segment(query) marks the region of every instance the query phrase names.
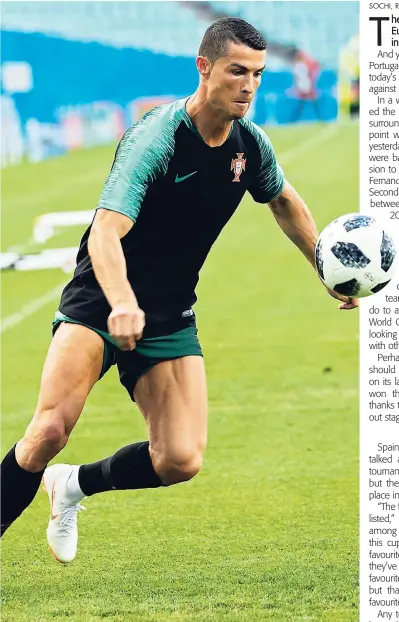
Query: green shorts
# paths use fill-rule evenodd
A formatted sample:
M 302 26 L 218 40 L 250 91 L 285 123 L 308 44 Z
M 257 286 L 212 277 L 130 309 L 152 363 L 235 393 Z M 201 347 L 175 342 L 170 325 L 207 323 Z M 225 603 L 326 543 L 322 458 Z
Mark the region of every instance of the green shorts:
M 138 379 L 158 363 L 167 360 L 171 360 L 187 356 L 202 356 L 202 352 L 198 337 L 198 333 L 194 315 L 189 318 L 181 318 L 177 324 L 167 325 L 157 331 L 163 333 L 156 336 L 146 336 L 146 328 L 142 338 L 137 341 L 135 349 L 131 351 L 121 351 L 109 333 L 100 330 L 63 314 L 57 310 L 52 326 L 53 336 L 62 322 L 79 324 L 85 326 L 100 335 L 104 342 L 104 352 L 103 365 L 99 379 L 114 365 L 117 365 L 121 384 L 125 387 L 134 402 L 134 390 Z

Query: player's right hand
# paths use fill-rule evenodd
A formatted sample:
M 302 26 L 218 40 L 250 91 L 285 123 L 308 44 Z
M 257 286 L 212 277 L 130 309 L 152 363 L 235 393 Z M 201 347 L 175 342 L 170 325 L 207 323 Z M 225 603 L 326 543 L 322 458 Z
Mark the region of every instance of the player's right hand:
M 120 349 L 125 351 L 134 349 L 136 345 L 136 341 L 141 338 L 145 324 L 145 313 L 139 308 L 137 304 L 131 303 L 126 303 L 115 306 L 108 318 L 108 328 L 110 335 L 114 338 Z
M 359 307 L 359 299 L 355 298 L 344 296 L 327 287 L 326 288 L 330 296 L 342 302 L 339 306 L 339 310 L 350 310 L 355 309 Z

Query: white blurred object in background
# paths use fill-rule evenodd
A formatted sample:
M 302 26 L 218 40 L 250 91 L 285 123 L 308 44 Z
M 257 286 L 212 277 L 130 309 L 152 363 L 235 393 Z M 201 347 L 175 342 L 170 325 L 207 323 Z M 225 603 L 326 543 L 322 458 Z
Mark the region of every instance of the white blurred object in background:
M 21 121 L 13 99 L 9 96 L 4 94 L 0 96 L 1 122 L 1 141 L 0 145 L 1 167 L 3 168 L 14 164 L 18 164 L 22 159 L 24 152 L 24 142 Z
M 36 243 L 41 244 L 45 243 L 47 241 L 62 229 L 70 226 L 87 225 L 91 224 L 95 213 L 94 209 L 85 211 L 57 212 L 52 213 L 48 213 L 41 216 L 36 220 L 33 231 L 33 238 Z

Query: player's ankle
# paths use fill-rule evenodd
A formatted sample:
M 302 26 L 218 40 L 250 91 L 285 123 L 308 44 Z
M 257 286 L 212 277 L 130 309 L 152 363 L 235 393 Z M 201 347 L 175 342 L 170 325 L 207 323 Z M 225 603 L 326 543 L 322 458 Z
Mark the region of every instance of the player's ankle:
M 66 483 L 66 488 L 69 496 L 74 500 L 78 502 L 83 499 L 85 495 L 80 486 L 79 481 L 79 475 L 80 465 L 73 465 L 71 473 Z

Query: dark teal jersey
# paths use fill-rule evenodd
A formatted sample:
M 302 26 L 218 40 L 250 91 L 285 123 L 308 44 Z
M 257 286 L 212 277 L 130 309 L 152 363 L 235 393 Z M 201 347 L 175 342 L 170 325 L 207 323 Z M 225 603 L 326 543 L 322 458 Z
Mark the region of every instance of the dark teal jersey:
M 220 147 L 209 147 L 199 134 L 186 111 L 185 99 L 154 108 L 126 132 L 118 146 L 113 164 L 97 207 L 122 213 L 132 219 L 134 226 L 121 241 L 126 261 L 128 278 L 141 308 L 145 311 L 147 322 L 169 321 L 188 313 L 196 300 L 195 292 L 200 270 L 214 242 L 237 208 L 247 189 L 257 203 L 268 203 L 281 193 L 284 185 L 284 176 L 278 164 L 271 144 L 265 133 L 248 119 L 234 120 L 228 139 Z M 96 280 L 88 252 L 89 227 L 82 238 L 73 279 L 66 287 L 62 296 L 60 310 L 67 315 L 105 331 L 110 308 Z

